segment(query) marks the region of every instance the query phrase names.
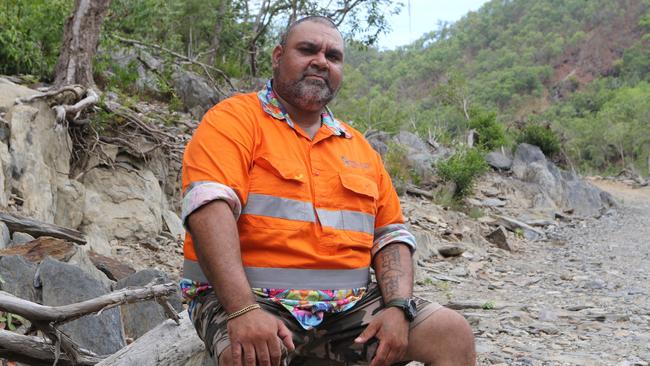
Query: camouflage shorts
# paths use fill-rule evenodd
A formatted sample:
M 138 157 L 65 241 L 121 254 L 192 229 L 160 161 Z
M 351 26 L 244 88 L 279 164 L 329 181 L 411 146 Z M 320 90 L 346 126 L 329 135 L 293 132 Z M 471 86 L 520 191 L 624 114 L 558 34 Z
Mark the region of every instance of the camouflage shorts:
M 383 303 L 378 286 L 373 283 L 368 287 L 368 291 L 357 303 L 354 307 L 342 313 L 326 314 L 322 323 L 314 329 L 305 330 L 285 308 L 271 300 L 257 297 L 257 301 L 263 309 L 281 319 L 292 333 L 293 340 L 296 350 L 284 357 L 282 365 L 343 365 L 365 363 L 373 357 L 377 347 L 377 340 L 371 340 L 365 344 L 361 345 L 354 343 L 354 339 L 361 333 L 373 318 L 383 307 Z M 205 343 L 208 350 L 215 360 L 230 344 L 227 328 L 226 314 L 214 294 L 211 290 L 202 294 L 195 300 L 191 310 L 191 318 L 199 336 Z M 416 298 L 418 314 L 409 327 L 414 327 L 442 306 L 421 298 Z

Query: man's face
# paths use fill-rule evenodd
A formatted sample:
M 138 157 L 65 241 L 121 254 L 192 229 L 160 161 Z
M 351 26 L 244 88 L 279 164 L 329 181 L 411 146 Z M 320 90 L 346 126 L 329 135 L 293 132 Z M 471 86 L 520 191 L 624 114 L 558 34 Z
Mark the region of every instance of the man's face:
M 273 52 L 273 87 L 275 92 L 285 101 L 300 110 L 314 112 L 319 111 L 334 98 L 340 87 L 343 75 L 344 44 L 340 32 L 322 23 L 307 21 L 295 26 L 287 38 L 285 46 L 276 46 Z

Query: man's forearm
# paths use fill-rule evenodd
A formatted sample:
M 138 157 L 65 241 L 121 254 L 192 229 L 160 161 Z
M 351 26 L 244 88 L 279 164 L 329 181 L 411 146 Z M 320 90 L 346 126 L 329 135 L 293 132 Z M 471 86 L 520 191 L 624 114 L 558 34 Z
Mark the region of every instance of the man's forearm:
M 244 271 L 242 262 L 236 221 L 228 204 L 223 201 L 214 201 L 193 212 L 188 219 L 188 225 L 201 267 L 209 282 L 213 287 L 222 305 L 228 314 L 255 302 L 252 292 Z
M 410 250 L 406 244 L 398 243 L 394 243 L 388 245 L 380 250 L 374 257 L 373 264 L 377 281 L 380 287 L 384 303 L 396 298 L 406 298 L 411 297 L 413 285 L 413 264 Z

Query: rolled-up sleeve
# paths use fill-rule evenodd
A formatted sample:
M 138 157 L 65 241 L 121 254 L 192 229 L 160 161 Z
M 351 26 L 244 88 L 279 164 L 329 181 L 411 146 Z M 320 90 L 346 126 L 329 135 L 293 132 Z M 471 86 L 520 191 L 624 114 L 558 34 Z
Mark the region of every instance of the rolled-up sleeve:
M 377 153 L 379 178 L 378 186 L 379 194 L 375 224 L 373 246 L 371 250 L 372 257 L 383 248 L 388 245 L 394 243 L 402 243 L 410 247 L 412 253 L 417 249 L 416 241 L 414 236 L 408 229 L 401 211 L 400 202 L 389 175 L 385 169 L 382 161 Z
M 242 202 L 246 201 L 248 190 L 248 175 L 254 143 L 254 128 L 252 122 L 244 119 L 245 114 L 237 110 L 237 106 L 226 101 L 219 104 L 207 112 L 184 152 L 182 178 L 183 182 L 182 215 L 183 224 L 187 225 L 187 218 L 195 211 L 206 204 L 215 200 L 223 200 L 229 205 L 236 219 L 242 211 Z

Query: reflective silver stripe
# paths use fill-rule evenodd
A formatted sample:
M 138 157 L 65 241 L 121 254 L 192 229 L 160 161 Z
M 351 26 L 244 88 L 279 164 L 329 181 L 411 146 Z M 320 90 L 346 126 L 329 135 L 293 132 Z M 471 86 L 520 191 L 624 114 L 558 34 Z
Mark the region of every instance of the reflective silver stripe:
M 202 271 L 198 262 L 185 258 L 183 266 L 183 277 L 190 280 L 202 283 L 207 283 L 208 281 L 205 275 Z
M 408 230 L 407 226 L 404 224 L 390 224 L 385 226 L 378 228 L 374 230 L 374 235 L 375 239 L 377 239 L 389 233 L 399 230 Z
M 251 193 L 248 197 L 247 205 L 243 209 L 242 214 L 249 214 L 272 217 L 300 221 L 315 222 L 315 216 L 313 211 L 313 207 L 311 203 L 268 195 Z
M 369 278 L 369 270 L 367 267 L 358 269 L 338 270 L 302 269 L 272 268 L 260 267 L 245 267 L 246 274 L 251 287 L 256 288 L 302 289 L 348 289 L 368 286 Z
M 258 288 L 304 289 L 348 289 L 362 287 L 366 287 L 369 281 L 369 268 L 332 270 L 308 269 L 297 269 L 254 267 L 244 267 L 251 288 Z M 198 263 L 189 259 L 185 259 L 183 269 L 183 277 L 193 281 L 204 283 L 208 282 Z
M 368 233 L 372 235 L 374 232 L 374 223 L 375 217 L 372 215 L 360 212 L 352 211 L 336 211 L 321 209 L 317 209 L 318 216 L 320 221 L 323 226 L 332 227 L 337 229 Z

